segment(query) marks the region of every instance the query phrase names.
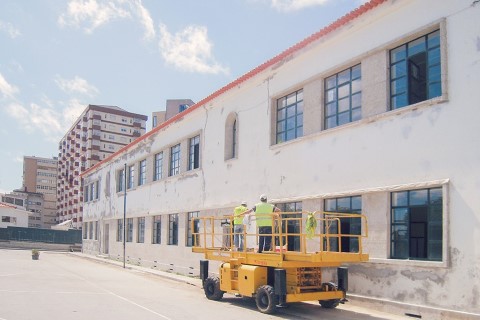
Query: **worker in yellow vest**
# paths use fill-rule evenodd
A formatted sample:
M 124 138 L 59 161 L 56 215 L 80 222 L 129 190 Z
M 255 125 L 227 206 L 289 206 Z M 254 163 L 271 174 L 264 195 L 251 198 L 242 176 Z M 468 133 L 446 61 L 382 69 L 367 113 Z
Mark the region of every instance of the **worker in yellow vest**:
M 261 202 L 256 204 L 254 208 L 252 209 L 255 213 L 255 218 L 258 229 L 259 237 L 259 244 L 258 253 L 262 253 L 264 251 L 270 251 L 271 247 L 273 220 L 274 216 L 281 210 L 274 205 L 267 203 L 267 195 L 261 195 L 260 200 Z
M 242 201 L 241 205 L 234 208 L 234 245 L 238 252 L 239 251 L 243 251 L 244 243 L 244 234 L 243 236 L 244 228 L 243 221 L 245 212 L 248 211 L 246 201 Z

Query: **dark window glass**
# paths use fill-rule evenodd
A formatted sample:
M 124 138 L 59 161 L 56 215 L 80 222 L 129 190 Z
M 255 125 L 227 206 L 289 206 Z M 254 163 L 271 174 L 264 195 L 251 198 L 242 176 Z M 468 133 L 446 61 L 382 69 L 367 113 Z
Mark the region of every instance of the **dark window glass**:
M 276 143 L 280 143 L 298 138 L 299 137 L 303 136 L 303 90 L 299 90 L 277 100 L 276 139 Z

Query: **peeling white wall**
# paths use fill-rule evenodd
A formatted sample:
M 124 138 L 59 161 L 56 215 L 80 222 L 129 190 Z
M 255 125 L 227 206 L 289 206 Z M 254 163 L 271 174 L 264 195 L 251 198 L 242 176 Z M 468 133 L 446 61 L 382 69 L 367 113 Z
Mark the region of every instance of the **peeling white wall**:
M 243 199 L 253 206 L 263 192 L 276 202 L 303 201 L 305 210 L 321 210 L 322 197 L 346 194 L 362 195 L 363 212 L 369 218 L 369 238 L 364 242 L 372 262 L 350 266 L 350 292 L 368 297 L 437 308 L 480 314 L 480 135 L 479 116 L 480 86 L 480 4 L 472 5 L 473 1 L 421 1 L 405 0 L 387 2 L 297 53 L 282 63 L 259 74 L 158 132 L 86 177 L 85 182 L 101 179 L 101 199 L 84 205 L 84 221 L 101 220 L 103 226 L 109 222 L 109 251 L 110 255 L 121 254 L 122 244 L 116 241 L 116 219 L 123 218 L 123 194 L 116 192 L 116 173 L 125 163 L 129 165 L 147 158 L 147 184 L 127 191 L 127 217 L 146 217 L 145 244 L 127 243 L 127 250 L 148 264 L 172 265 L 177 273 L 198 268 L 199 255 L 192 254 L 190 248 L 185 247 L 185 212 L 199 211 L 203 214 L 226 214 Z M 441 262 L 389 260 L 390 192 L 396 188 L 430 183 L 443 180 L 438 186 L 444 186 L 444 256 Z M 412 106 L 388 112 L 388 50 L 439 27 L 442 31 L 443 96 Z M 323 78 L 359 63 L 362 63 L 362 120 L 322 132 L 322 104 Z M 277 98 L 303 88 L 305 97 L 304 137 L 282 144 L 272 145 L 272 109 Z M 166 246 L 167 216 L 163 216 L 162 245 L 151 244 L 151 215 L 180 213 L 179 246 Z M 154 153 L 164 150 L 164 178 L 167 174 L 169 147 L 182 142 L 182 166 L 180 175 L 152 182 Z M 236 113 L 239 121 L 238 158 L 224 161 L 225 123 L 230 113 Z M 186 172 L 188 139 L 197 134 L 201 136 L 201 168 Z M 97 241 L 85 240 L 85 251 L 102 252 L 104 237 Z

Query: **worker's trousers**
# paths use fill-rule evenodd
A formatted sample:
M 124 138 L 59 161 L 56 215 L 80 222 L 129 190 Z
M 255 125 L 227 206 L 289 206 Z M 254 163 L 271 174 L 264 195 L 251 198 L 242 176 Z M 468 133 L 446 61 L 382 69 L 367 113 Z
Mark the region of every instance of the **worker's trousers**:
M 272 232 L 272 228 L 271 226 L 267 226 L 265 227 L 259 227 L 259 246 L 258 253 L 260 253 L 263 251 L 269 251 L 271 250 L 270 245 L 271 247 Z
M 244 237 L 243 233 L 244 227 L 243 229 L 243 224 L 235 224 L 234 227 L 234 244 L 238 251 L 243 251 L 244 241 Z

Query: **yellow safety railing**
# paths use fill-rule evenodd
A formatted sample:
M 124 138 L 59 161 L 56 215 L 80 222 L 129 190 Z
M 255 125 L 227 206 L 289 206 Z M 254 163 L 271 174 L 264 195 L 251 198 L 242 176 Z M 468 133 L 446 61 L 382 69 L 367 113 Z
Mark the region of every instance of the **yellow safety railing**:
M 246 223 L 242 232 L 234 233 L 233 215 L 199 217 L 192 219 L 191 226 L 193 242 L 193 251 L 200 252 L 207 250 L 250 252 L 255 252 L 258 242 L 259 232 L 255 225 L 255 219 L 264 218 L 272 219 L 272 233 L 261 235 L 271 237 L 271 253 L 281 254 L 285 252 L 294 252 L 302 254 L 324 252 L 363 253 L 363 238 L 368 237 L 368 227 L 366 218 L 363 214 L 323 212 L 318 211 L 314 212 L 282 212 L 271 214 L 250 214 L 250 227 Z M 243 237 L 244 245 L 242 251 L 236 250 L 234 242 L 236 236 Z M 307 232 L 306 227 L 314 225 L 313 232 Z M 306 221 L 309 213 L 314 220 Z

